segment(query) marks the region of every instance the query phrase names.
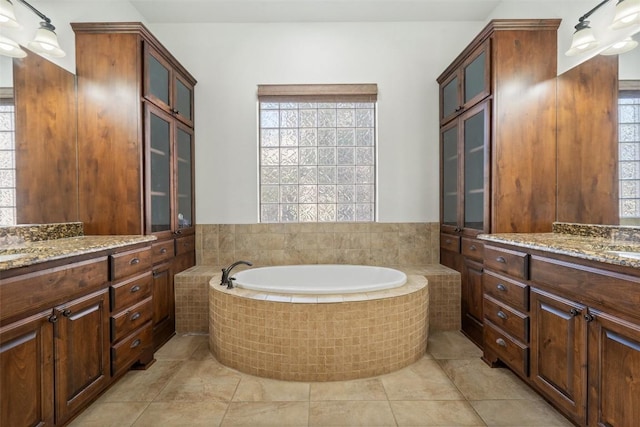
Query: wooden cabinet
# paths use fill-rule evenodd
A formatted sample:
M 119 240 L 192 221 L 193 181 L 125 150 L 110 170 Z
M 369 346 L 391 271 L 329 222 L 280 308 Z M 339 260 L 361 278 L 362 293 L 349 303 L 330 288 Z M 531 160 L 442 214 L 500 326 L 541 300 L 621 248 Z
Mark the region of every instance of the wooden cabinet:
M 48 310 L 20 320 L 4 326 L 0 327 L 0 371 L 2 375 L 0 382 L 0 425 L 13 426 L 54 426 L 54 397 L 52 392 L 54 380 L 53 359 L 53 334 L 52 311 Z
M 441 263 L 461 272 L 463 282 L 462 331 L 482 347 L 482 318 L 471 312 L 475 305 L 472 289 L 479 269 L 469 269 L 468 257 L 461 252 L 461 248 L 442 244 L 453 237 L 473 239 L 480 233 L 517 232 L 549 232 L 556 215 L 555 145 L 556 111 L 556 58 L 557 40 L 558 20 L 492 20 L 437 79 L 440 85 L 441 247 Z
M 54 325 L 54 349 L 55 361 L 54 366 L 56 413 L 56 424 L 61 424 L 97 396 L 108 384 L 111 378 L 109 367 L 110 362 L 109 351 L 109 293 L 105 289 L 55 308 L 53 314 L 57 320 Z
M 640 304 L 640 275 L 635 269 L 511 246 L 486 244 L 483 279 L 484 289 L 484 359 L 492 364 L 501 360 L 577 425 L 594 426 L 635 426 L 640 418 L 640 392 L 636 383 L 640 375 L 640 318 L 637 309 Z
M 174 283 L 171 264 L 165 263 L 154 266 L 153 273 L 153 325 L 154 345 L 156 349 L 163 345 L 166 341 L 172 337 L 175 331 L 175 310 Z
M 141 23 L 73 23 L 76 36 L 76 59 L 78 95 L 79 192 L 80 216 L 86 234 L 152 234 L 158 237 L 158 248 L 164 253 L 153 255 L 154 270 L 162 272 L 162 280 L 153 280 L 153 294 L 168 300 L 154 302 L 153 307 L 173 307 L 173 275 L 195 264 L 194 133 L 194 87 L 197 81 Z M 159 335 L 154 336 L 154 343 L 164 343 L 175 331 L 174 322 L 165 322 L 164 326 L 154 322 L 153 328 Z M 164 314 L 153 314 L 155 319 L 168 317 Z

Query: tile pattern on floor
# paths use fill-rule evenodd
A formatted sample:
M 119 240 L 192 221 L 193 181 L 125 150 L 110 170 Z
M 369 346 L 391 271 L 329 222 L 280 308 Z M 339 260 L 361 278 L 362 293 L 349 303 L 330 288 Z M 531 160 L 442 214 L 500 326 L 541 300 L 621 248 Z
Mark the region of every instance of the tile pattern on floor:
M 72 422 L 70 427 L 139 426 L 169 427 L 176 426 L 368 426 L 573 426 L 507 369 L 490 368 L 480 360 L 481 351 L 457 331 L 430 333 L 427 355 L 414 364 L 393 373 L 366 379 L 331 382 L 288 382 L 250 376 L 226 367 L 216 361 L 208 350 L 207 335 L 180 335 L 173 338 L 156 353 L 157 362 L 147 370 L 129 372 Z

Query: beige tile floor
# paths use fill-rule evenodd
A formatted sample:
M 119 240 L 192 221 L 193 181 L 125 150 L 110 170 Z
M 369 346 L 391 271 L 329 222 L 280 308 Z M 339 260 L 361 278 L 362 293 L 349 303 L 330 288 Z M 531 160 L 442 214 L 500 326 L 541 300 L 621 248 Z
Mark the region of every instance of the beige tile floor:
M 428 354 L 413 365 L 392 373 L 367 379 L 338 382 L 308 383 L 271 380 L 239 373 L 218 363 L 209 352 L 206 335 L 177 335 L 156 353 L 157 362 L 145 371 L 130 371 L 71 423 L 72 427 L 91 426 L 251 426 L 571 426 L 570 423 L 506 369 L 491 369 L 480 360 L 481 352 L 459 332 L 439 332 L 429 336 Z

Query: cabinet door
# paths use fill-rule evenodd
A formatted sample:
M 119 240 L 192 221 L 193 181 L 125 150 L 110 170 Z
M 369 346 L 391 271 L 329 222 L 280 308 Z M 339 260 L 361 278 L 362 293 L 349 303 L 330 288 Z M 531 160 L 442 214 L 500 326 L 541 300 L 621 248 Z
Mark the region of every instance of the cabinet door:
M 532 288 L 531 295 L 531 380 L 548 398 L 581 425 L 585 423 L 586 407 L 587 324 L 584 317 L 587 312 L 585 307 L 554 295 Z
M 176 181 L 175 185 L 176 191 L 177 229 L 181 229 L 193 227 L 194 223 L 193 174 L 193 158 L 194 154 L 193 131 L 184 125 L 178 124 L 176 128 Z
M 152 47 L 147 43 L 145 43 L 144 52 L 144 87 L 143 85 L 144 96 L 155 104 L 161 107 L 167 111 L 171 111 L 172 99 L 172 68 L 168 62 Z
M 0 403 L 0 426 L 52 426 L 54 421 L 53 368 L 53 326 L 49 319 L 54 320 L 51 311 L 47 311 L 16 322 L 0 328 Z
M 490 80 L 489 75 L 490 57 L 490 39 L 477 48 L 462 65 L 462 107 L 466 108 L 478 102 L 490 93 Z
M 440 86 L 440 97 L 441 103 L 440 108 L 441 114 L 440 118 L 442 123 L 446 122 L 460 111 L 461 104 L 460 95 L 461 91 L 460 88 L 460 80 L 459 73 L 456 71 L 449 76 Z
M 56 423 L 60 424 L 84 405 L 94 398 L 107 386 L 110 379 L 108 290 L 106 289 L 76 300 L 55 309 L 54 312 L 58 318 L 54 340 L 56 391 Z
M 174 101 L 173 112 L 177 118 L 189 126 L 193 128 L 193 97 L 194 89 L 193 85 L 176 73 L 174 79 Z
M 464 174 L 463 183 L 464 187 L 463 198 L 463 228 L 488 232 L 489 178 L 488 170 L 489 124 L 489 100 L 466 112 L 460 119 L 462 130 Z
M 462 299 L 461 304 L 462 312 L 462 329 L 465 334 L 480 347 L 482 347 L 483 341 L 483 285 L 482 281 L 483 265 L 465 258 L 465 267 L 461 277 L 462 293 Z
M 460 158 L 458 149 L 459 133 L 458 122 L 456 121 L 444 127 L 441 131 L 441 221 L 444 232 L 448 229 L 452 232 L 457 231 L 460 222 L 459 213 L 460 211 L 459 206 L 460 202 L 459 191 L 459 177 L 460 171 L 459 164 Z
M 147 216 L 147 233 L 155 233 L 170 232 L 172 228 L 172 156 L 172 143 L 174 136 L 173 118 L 162 110 L 148 103 L 145 103 L 145 125 L 148 166 L 146 173 L 148 193 L 147 198 L 148 211 Z
M 175 334 L 175 317 L 173 276 L 170 262 L 155 267 L 153 271 L 153 326 L 154 346 L 156 350 Z
M 627 427 L 637 426 L 640 418 L 640 325 L 628 322 L 610 315 L 590 309 L 589 334 L 589 406 L 588 413 L 590 426 L 604 426 Z

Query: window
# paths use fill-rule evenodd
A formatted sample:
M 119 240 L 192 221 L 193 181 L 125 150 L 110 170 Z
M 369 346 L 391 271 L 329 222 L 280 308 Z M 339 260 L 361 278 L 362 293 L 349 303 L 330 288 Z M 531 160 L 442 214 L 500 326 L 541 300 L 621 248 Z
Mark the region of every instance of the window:
M 258 87 L 259 110 L 260 192 L 260 221 L 265 223 L 318 222 L 370 222 L 375 220 L 375 176 L 376 114 L 377 84 L 361 85 L 262 85 Z
M 640 82 L 620 81 L 620 88 L 618 114 L 619 128 L 619 200 L 620 223 L 624 225 L 640 225 Z
M 12 225 L 16 224 L 16 193 L 15 184 L 16 180 L 15 167 L 15 131 L 14 127 L 15 119 L 15 109 L 13 99 L 13 92 L 12 88 L 6 89 L 1 88 L 0 91 L 0 225 Z

